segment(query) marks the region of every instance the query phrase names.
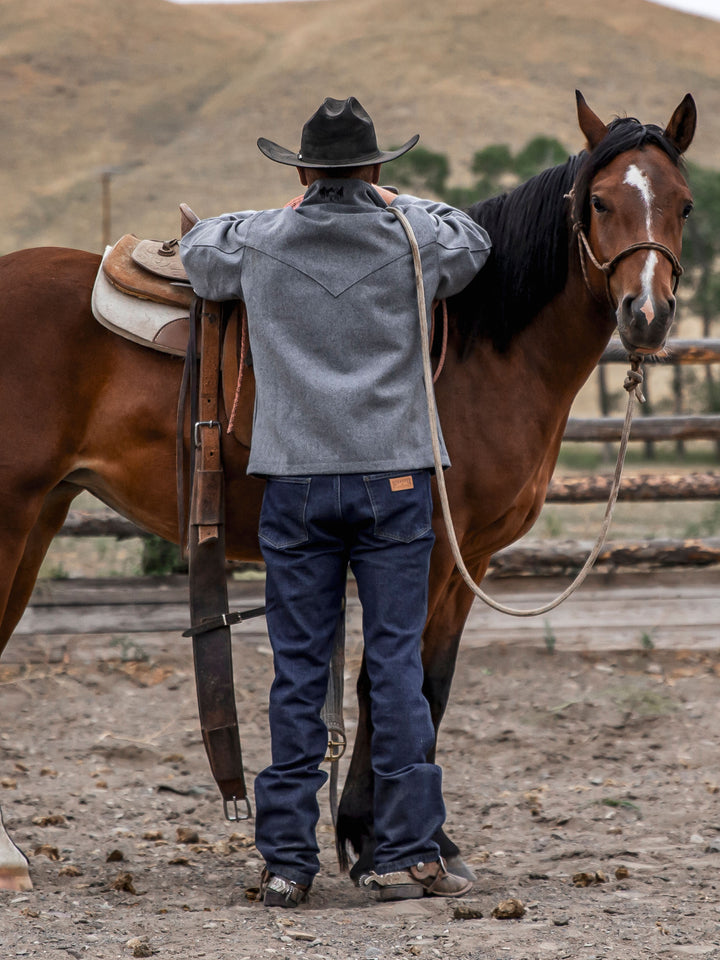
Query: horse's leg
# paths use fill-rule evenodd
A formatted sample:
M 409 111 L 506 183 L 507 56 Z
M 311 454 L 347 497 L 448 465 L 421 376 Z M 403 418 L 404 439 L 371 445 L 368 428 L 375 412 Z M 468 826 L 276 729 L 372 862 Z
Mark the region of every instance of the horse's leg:
M 374 783 L 371 761 L 371 745 L 372 728 L 370 714 L 369 679 L 363 654 L 357 682 L 358 720 L 350 765 L 339 804 L 336 827 L 336 845 L 340 867 L 346 870 L 349 866 L 348 845 L 352 847 L 358 859 L 350 870 L 350 875 L 357 883 L 361 876 L 373 870 L 375 841 L 373 823 L 373 805 Z
M 6 603 L 0 619 L 0 654 L 4 648 L 21 617 L 28 603 L 37 578 L 38 572 L 52 540 L 61 528 L 73 499 L 81 492 L 76 485 L 62 482 L 46 496 L 38 514 L 27 536 L 20 559 L 13 571 L 7 568 L 2 573 L 2 578 L 9 586 Z
M 27 859 L 11 840 L 5 830 L 2 818 L 2 812 L 0 808 L 0 890 L 21 891 L 31 890 L 33 886 L 29 874 L 29 867 Z
M 448 703 L 462 632 L 473 602 L 474 596 L 454 567 L 441 592 L 436 590 L 430 595 L 436 597 L 423 637 L 424 694 L 429 703 L 436 732 L 436 743 L 430 759 L 434 760 L 437 746 L 437 735 Z M 434 838 L 453 873 L 475 880 L 474 872 L 463 862 L 458 848 L 441 829 Z M 480 581 L 490 562 L 486 560 L 480 565 L 470 569 L 476 582 Z
M 23 543 L 20 535 L 6 541 L 2 558 L 3 568 L 2 573 L 6 591 L 7 599 L 0 623 L 0 651 L 2 650 L 25 609 L 37 577 L 37 573 L 51 541 L 62 525 L 72 500 L 79 492 L 78 488 L 68 484 L 61 484 L 46 497 L 32 528 Z M 28 860 L 12 841 L 5 830 L 0 809 L 0 889 L 23 891 L 32 889 Z

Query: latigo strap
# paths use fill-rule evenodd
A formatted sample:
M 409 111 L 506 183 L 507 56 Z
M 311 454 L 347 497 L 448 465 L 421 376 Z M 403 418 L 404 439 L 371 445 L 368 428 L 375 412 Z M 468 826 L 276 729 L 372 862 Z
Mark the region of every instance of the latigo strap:
M 245 782 L 234 692 L 230 626 L 225 561 L 224 484 L 218 411 L 219 364 L 222 320 L 221 304 L 203 301 L 201 315 L 201 353 L 197 420 L 194 426 L 195 461 L 188 542 L 189 564 L 190 610 L 199 715 L 203 739 L 212 772 L 223 798 L 226 819 L 233 821 L 247 819 L 251 813 Z

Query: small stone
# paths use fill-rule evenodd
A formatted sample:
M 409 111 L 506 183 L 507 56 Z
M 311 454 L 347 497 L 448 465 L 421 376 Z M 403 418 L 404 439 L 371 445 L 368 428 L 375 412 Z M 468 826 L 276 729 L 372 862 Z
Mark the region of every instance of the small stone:
M 77 877 L 83 875 L 82 869 L 77 866 L 69 864 L 60 869 L 58 872 L 59 877 L 60 876 Z
M 61 859 L 59 851 L 57 847 L 48 844 L 44 844 L 34 848 L 34 855 L 36 856 L 43 855 L 54 861 L 60 861 Z
M 617 880 L 626 879 L 628 878 L 630 874 L 628 868 L 624 866 L 619 866 L 615 871 L 615 877 Z
M 66 821 L 64 815 L 60 814 L 49 814 L 51 815 L 39 816 L 32 818 L 32 824 L 42 827 L 65 825 Z
M 106 862 L 120 862 L 125 860 L 124 852 L 119 849 L 114 849 L 109 852 L 106 858 Z
M 176 831 L 176 842 L 184 844 L 196 844 L 200 842 L 199 832 L 196 829 L 183 827 L 178 827 Z
M 131 950 L 133 957 L 147 958 L 153 955 L 153 951 L 148 941 L 143 938 L 133 938 L 127 942 L 126 947 Z
M 564 926 L 568 926 L 570 922 L 570 918 L 565 915 L 561 915 L 556 917 L 552 919 L 553 925 L 560 927 Z
M 499 920 L 514 919 L 518 919 L 525 915 L 525 906 L 522 901 L 516 898 L 510 898 L 500 902 L 492 911 L 492 917 Z
M 572 882 L 576 887 L 587 887 L 607 882 L 607 876 L 601 871 L 596 871 L 594 872 L 580 872 L 573 875 Z
M 234 832 L 228 837 L 229 842 L 241 848 L 254 847 L 254 840 L 246 835 L 241 833 Z
M 134 887 L 133 878 L 130 873 L 120 873 L 110 885 L 111 889 L 123 892 L 127 892 L 137 896 L 137 892 Z
M 479 902 L 467 901 L 458 902 L 453 905 L 453 918 L 458 920 L 479 919 L 483 919 L 483 913 Z

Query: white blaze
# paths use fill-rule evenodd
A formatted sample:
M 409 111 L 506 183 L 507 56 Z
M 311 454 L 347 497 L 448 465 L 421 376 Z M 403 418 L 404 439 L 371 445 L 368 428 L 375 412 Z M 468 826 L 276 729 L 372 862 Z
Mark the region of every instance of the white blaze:
M 648 240 L 653 240 L 652 207 L 654 196 L 648 175 L 633 163 L 626 172 L 624 182 L 636 188 L 639 192 L 645 208 L 646 227 Z M 645 314 L 648 324 L 652 322 L 654 315 L 651 296 L 655 267 L 658 261 L 657 251 L 652 250 L 648 254 L 646 262 L 641 275 L 641 282 L 643 286 L 644 300 L 641 310 Z

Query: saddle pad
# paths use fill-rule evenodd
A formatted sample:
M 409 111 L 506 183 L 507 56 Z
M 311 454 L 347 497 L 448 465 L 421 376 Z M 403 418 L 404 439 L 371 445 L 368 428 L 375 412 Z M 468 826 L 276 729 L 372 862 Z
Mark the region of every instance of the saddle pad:
M 93 314 L 100 324 L 115 333 L 134 342 L 160 351 L 178 356 L 185 356 L 189 333 L 189 312 L 184 311 L 182 307 L 167 305 L 123 293 L 109 282 L 102 265 L 98 272 L 92 294 L 92 306 Z M 108 247 L 103 258 L 103 263 L 113 248 Z
M 114 286 L 126 293 L 138 297 L 173 306 L 179 306 L 189 310 L 193 294 L 192 289 L 188 286 L 174 284 L 169 280 L 152 273 L 134 261 L 132 254 L 141 241 L 131 233 L 123 237 L 108 251 L 103 259 L 103 269 L 107 277 Z M 153 241 L 159 247 L 163 246 L 161 241 Z

